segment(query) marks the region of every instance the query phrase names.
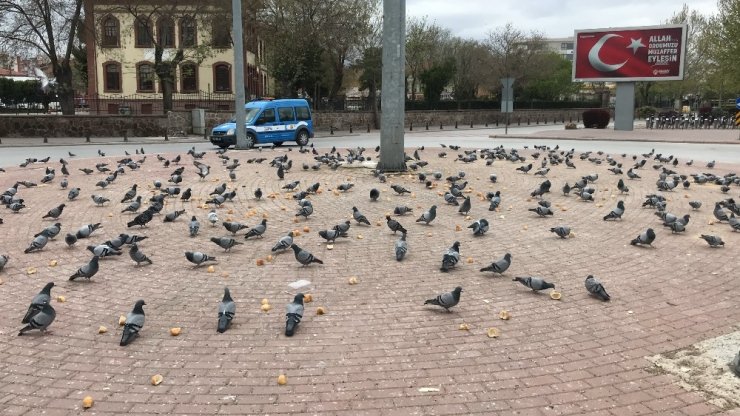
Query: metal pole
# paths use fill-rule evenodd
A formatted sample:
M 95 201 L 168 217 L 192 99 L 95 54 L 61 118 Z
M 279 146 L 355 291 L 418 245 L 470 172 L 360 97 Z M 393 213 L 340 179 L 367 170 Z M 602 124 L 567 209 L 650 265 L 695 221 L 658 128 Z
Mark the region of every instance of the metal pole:
M 232 5 L 234 54 L 234 67 L 235 91 L 236 129 L 236 149 L 247 149 L 246 138 L 246 113 L 245 109 L 244 66 L 243 35 L 242 6 L 242 0 L 232 0 Z
M 381 134 L 380 139 L 381 145 L 380 158 L 377 168 L 384 171 L 406 171 L 404 152 L 405 82 L 405 24 L 406 0 L 383 0 L 383 30 L 382 34 L 383 42 L 382 57 Z

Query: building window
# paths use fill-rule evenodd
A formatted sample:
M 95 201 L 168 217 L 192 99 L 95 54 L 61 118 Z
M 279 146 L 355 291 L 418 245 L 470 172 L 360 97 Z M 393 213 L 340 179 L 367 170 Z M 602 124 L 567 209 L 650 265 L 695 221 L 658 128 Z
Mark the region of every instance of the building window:
M 225 63 L 218 63 L 213 66 L 214 76 L 214 90 L 217 92 L 231 92 L 231 68 L 229 64 Z
M 180 67 L 181 77 L 180 75 L 181 83 L 181 91 L 184 93 L 198 92 L 198 80 L 197 65 L 188 61 L 187 63 L 183 63 Z
M 165 17 L 160 17 L 157 22 L 157 40 L 159 45 L 164 48 L 175 48 L 175 28 L 173 20 L 169 18 Z
M 117 62 L 109 62 L 103 64 L 104 88 L 104 92 L 121 92 L 121 65 Z
M 180 48 L 192 48 L 197 46 L 197 27 L 196 23 L 194 19 L 188 17 L 181 19 L 180 24 Z
M 112 16 L 107 16 L 103 21 L 103 33 L 101 45 L 103 47 L 118 47 L 119 45 L 120 30 L 119 23 L 118 19 Z
M 141 17 L 136 17 L 134 26 L 135 38 L 135 47 L 140 48 L 152 48 L 151 23 L 148 19 Z
M 154 75 L 153 66 L 147 62 L 137 64 L 136 68 L 137 80 L 137 92 L 154 92 L 155 88 L 154 87 Z
M 574 43 L 572 42 L 565 42 L 561 43 L 561 50 L 569 50 L 573 49 L 574 45 Z
M 226 25 L 219 21 L 214 21 L 212 24 L 212 45 L 214 48 L 225 49 L 230 48 L 231 44 L 230 25 Z

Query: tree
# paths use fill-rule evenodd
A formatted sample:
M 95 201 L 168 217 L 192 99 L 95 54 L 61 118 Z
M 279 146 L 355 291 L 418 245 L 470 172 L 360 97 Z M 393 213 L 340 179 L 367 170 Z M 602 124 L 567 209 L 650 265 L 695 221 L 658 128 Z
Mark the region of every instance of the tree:
M 450 83 L 455 73 L 455 63 L 454 58 L 449 57 L 442 62 L 434 65 L 420 73 L 419 78 L 423 85 L 425 99 L 432 106 L 440 100 L 440 96 L 445 87 Z
M 726 94 L 740 96 L 740 78 L 737 74 L 737 68 L 740 68 L 740 45 L 738 41 L 740 37 L 740 3 L 736 0 L 718 0 L 718 14 L 709 19 L 706 26 L 706 34 L 703 45 L 707 50 L 710 70 L 708 80 L 718 91 L 720 102 Z
M 415 100 L 416 86 L 421 73 L 440 63 L 448 55 L 446 47 L 449 43 L 451 36 L 450 31 L 434 23 L 429 23 L 425 17 L 423 18 L 413 18 L 408 20 L 406 32 L 406 67 L 407 77 L 411 79 L 410 90 L 412 96 L 412 100 Z
M 359 79 L 361 90 L 368 89 L 368 100 L 371 104 L 371 109 L 373 116 L 373 124 L 375 129 L 379 128 L 379 122 L 377 100 L 377 91 L 382 87 L 382 48 L 377 46 L 373 46 L 365 49 L 361 58 L 356 63 L 356 68 L 361 71 Z
M 523 99 L 530 100 L 539 100 L 554 101 L 563 99 L 577 91 L 580 85 L 572 82 L 572 62 L 553 52 L 547 52 L 537 57 L 537 71 L 533 71 L 531 77 L 522 88 Z
M 19 54 L 30 53 L 41 54 L 48 60 L 57 84 L 56 92 L 64 115 L 73 115 L 75 110 L 73 78 L 71 56 L 80 20 L 83 0 L 0 0 L 0 43 L 4 44 L 11 50 Z
M 468 39 L 454 38 L 451 43 L 450 49 L 455 62 L 455 72 L 452 81 L 454 96 L 460 106 L 461 101 L 474 99 L 477 95 L 479 86 L 484 83 L 490 75 L 488 71 L 491 65 L 490 53 L 482 44 L 477 41 Z

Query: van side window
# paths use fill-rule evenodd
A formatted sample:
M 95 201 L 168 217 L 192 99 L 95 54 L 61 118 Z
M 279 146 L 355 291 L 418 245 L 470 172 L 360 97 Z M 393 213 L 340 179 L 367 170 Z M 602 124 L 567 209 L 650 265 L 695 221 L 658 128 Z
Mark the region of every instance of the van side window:
M 293 109 L 292 107 L 279 107 L 278 110 L 278 114 L 281 122 L 291 122 L 295 120 L 294 116 Z
M 297 120 L 302 121 L 307 121 L 311 120 L 310 112 L 308 107 L 298 107 L 294 108 L 296 109 Z
M 261 115 L 259 117 L 257 121 L 258 123 L 256 124 L 274 123 L 275 121 L 275 110 L 272 108 L 268 109 L 265 109 Z

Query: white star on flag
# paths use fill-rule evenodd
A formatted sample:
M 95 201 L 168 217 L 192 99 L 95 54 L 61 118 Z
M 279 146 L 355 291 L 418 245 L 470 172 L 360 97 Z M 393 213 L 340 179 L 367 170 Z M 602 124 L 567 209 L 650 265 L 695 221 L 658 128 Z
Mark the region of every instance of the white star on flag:
M 633 50 L 633 54 L 636 54 L 636 52 L 640 47 L 644 47 L 647 45 L 645 45 L 641 42 L 642 38 L 636 39 L 629 38 L 631 39 L 631 44 L 626 48 L 632 48 Z

